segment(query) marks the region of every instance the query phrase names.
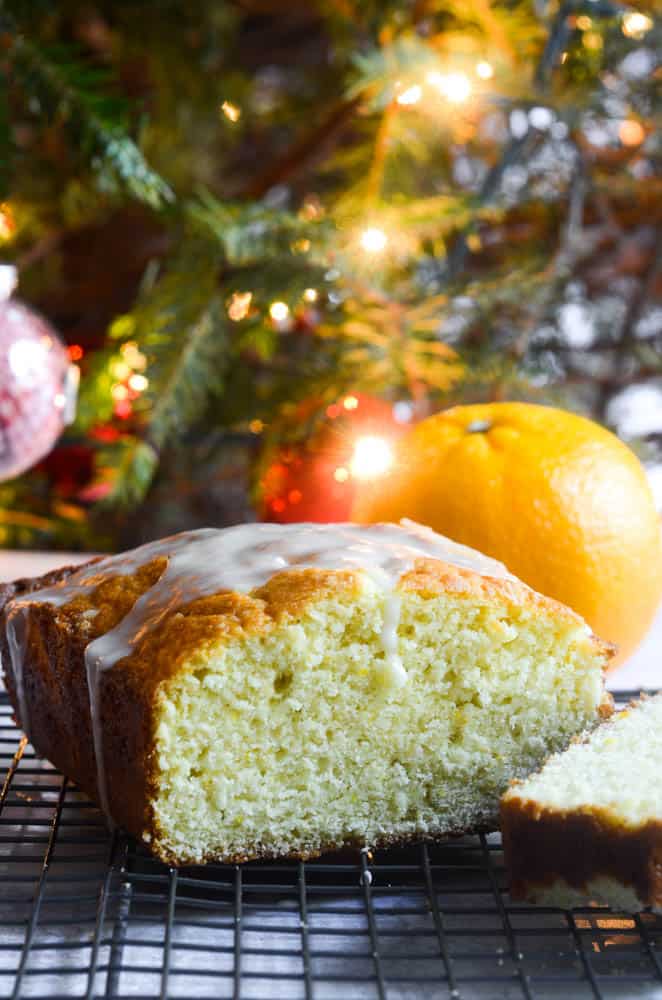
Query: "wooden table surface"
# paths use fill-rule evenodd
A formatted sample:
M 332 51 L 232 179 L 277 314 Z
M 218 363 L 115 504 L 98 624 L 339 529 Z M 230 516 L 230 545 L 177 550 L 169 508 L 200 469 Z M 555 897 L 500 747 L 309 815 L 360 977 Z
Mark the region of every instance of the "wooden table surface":
M 614 673 L 609 677 L 609 687 L 613 690 L 628 690 L 644 688 L 657 689 L 662 687 L 662 606 L 649 633 L 633 656 Z M 0 550 L 0 581 L 4 581 L 38 575 L 62 565 L 79 563 L 89 558 L 89 554 L 59 552 L 55 553 L 43 552 L 23 552 L 8 550 Z

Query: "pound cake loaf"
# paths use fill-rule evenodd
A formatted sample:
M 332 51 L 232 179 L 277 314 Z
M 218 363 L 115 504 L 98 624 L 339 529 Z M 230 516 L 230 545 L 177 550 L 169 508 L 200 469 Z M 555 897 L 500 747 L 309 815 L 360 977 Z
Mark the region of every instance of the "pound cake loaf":
M 98 802 L 106 813 L 170 864 L 286 856 L 307 857 L 345 845 L 373 846 L 496 826 L 500 796 L 511 778 L 525 775 L 609 709 L 602 673 L 610 651 L 572 611 L 532 591 L 496 562 L 408 521 L 397 525 L 251 525 L 188 532 L 42 580 L 20 582 L 5 590 L 3 664 L 16 716 L 37 749 Z
M 662 693 L 652 698 L 645 698 L 614 716 L 582 742 L 575 743 L 565 752 L 551 757 L 540 772 L 508 789 L 502 800 L 501 813 L 503 841 L 512 897 L 565 908 L 592 900 L 608 904 L 617 909 L 633 912 L 650 907 L 662 913 L 662 784 L 659 773 L 662 762 Z

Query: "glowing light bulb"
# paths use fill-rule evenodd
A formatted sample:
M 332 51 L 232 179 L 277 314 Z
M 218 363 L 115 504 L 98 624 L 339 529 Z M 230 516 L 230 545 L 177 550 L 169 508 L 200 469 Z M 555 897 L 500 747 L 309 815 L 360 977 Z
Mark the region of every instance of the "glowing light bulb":
M 141 374 L 134 373 L 129 377 L 128 384 L 130 388 L 136 392 L 142 392 L 149 387 L 149 381 L 147 377 Z
M 11 206 L 6 202 L 0 203 L 0 240 L 5 241 L 9 240 L 13 236 L 16 226 Z
M 120 349 L 121 354 L 126 362 L 133 370 L 144 371 L 147 365 L 147 358 L 138 348 L 137 342 L 132 341 L 127 341 Z
M 398 95 L 396 100 L 399 105 L 406 106 L 414 105 L 420 101 L 422 94 L 422 89 L 420 85 L 416 84 L 411 86 Z
M 342 483 L 347 481 L 349 477 L 350 473 L 346 468 L 341 466 L 335 469 L 334 474 L 334 478 L 337 482 Z
M 381 229 L 374 227 L 369 227 L 362 232 L 360 239 L 360 243 L 363 249 L 369 253 L 379 253 L 384 250 L 388 242 L 388 237 Z
M 225 99 L 221 105 L 221 111 L 230 122 L 235 123 L 241 118 L 241 110 L 238 106 Z
M 471 84 L 469 79 L 465 73 L 452 73 L 447 75 L 445 79 L 444 92 L 447 99 L 453 103 L 461 103 L 467 100 L 471 93 Z
M 110 371 L 114 378 L 116 378 L 119 382 L 125 380 L 131 373 L 131 366 L 126 361 L 120 360 L 116 360 L 110 366 Z
M 235 292 L 231 298 L 227 308 L 228 315 L 231 320 L 238 322 L 242 320 L 248 315 L 252 300 L 252 292 Z
M 603 40 L 601 35 L 595 31 L 586 31 L 583 36 L 583 43 L 584 47 L 592 51 L 597 51 L 603 49 Z
M 314 221 L 320 219 L 324 213 L 324 209 L 320 200 L 316 194 L 308 194 L 305 198 L 301 206 L 299 214 L 307 221 Z
M 132 407 L 131 402 L 127 399 L 115 401 L 114 410 L 114 414 L 121 419 L 128 419 L 132 413 Z
M 467 100 L 471 93 L 471 83 L 468 76 L 464 73 L 460 72 L 455 72 L 447 74 L 442 74 L 433 70 L 426 77 L 428 83 L 435 87 L 443 97 L 452 103 L 461 103 Z
M 280 301 L 275 301 L 270 306 L 269 313 L 274 322 L 279 323 L 283 323 L 288 319 L 290 312 L 288 305 L 284 302 Z
M 356 396 L 349 395 L 344 398 L 343 403 L 344 408 L 349 411 L 357 409 L 359 405 L 359 401 Z
M 622 144 L 626 146 L 635 146 L 641 144 L 645 137 L 645 131 L 641 124 L 635 120 L 625 120 L 621 122 L 619 129 L 619 138 Z
M 586 15 L 582 15 L 578 17 L 577 16 L 576 25 L 580 30 L 584 31 L 588 30 L 592 27 L 593 23 L 592 18 Z
M 376 478 L 387 472 L 392 466 L 394 462 L 393 450 L 388 441 L 381 437 L 374 435 L 368 435 L 356 441 L 350 467 L 352 475 L 357 479 L 366 480 Z
M 318 297 L 318 293 L 316 289 L 312 288 L 308 288 L 304 290 L 303 296 L 304 300 L 309 303 L 313 303 L 317 301 Z
M 641 39 L 653 26 L 653 22 L 651 18 L 642 12 L 632 11 L 624 14 L 622 21 L 622 33 L 628 37 L 637 40 Z
M 494 74 L 494 70 L 491 64 L 486 61 L 479 61 L 476 66 L 476 73 L 479 78 L 486 80 L 492 78 Z
M 129 392 L 128 388 L 122 384 L 116 384 L 112 386 L 111 393 L 112 398 L 116 401 L 120 401 L 128 399 Z
M 249 429 L 251 433 L 256 434 L 260 434 L 264 428 L 264 423 L 259 419 L 252 419 L 249 424 Z

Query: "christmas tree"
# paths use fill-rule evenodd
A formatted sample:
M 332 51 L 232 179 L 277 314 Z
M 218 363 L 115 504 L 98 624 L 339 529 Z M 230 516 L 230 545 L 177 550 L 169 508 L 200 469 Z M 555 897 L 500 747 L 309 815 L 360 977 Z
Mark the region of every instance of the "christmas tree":
M 644 458 L 655 462 L 662 422 L 630 417 L 633 393 L 659 404 L 662 351 L 662 314 L 654 301 L 659 279 L 659 133 L 656 128 L 661 30 L 645 2 L 636 9 L 601 0 L 572 3 L 411 0 L 399 2 L 241 0 L 230 4 L 145 0 L 93 1 L 8 0 L 2 7 L 0 239 L 3 259 L 19 266 L 21 297 L 42 311 L 62 334 L 82 372 L 77 417 L 47 461 L 0 486 L 0 542 L 7 546 L 114 547 L 197 524 L 228 524 L 250 516 L 281 475 L 266 514 L 288 516 L 287 505 L 322 498 L 323 482 L 291 470 L 331 451 L 329 425 L 341 417 L 345 427 L 368 410 L 363 456 L 334 455 L 329 474 L 338 485 L 380 459 L 379 427 L 422 416 L 455 402 L 511 398 L 551 402 L 597 417 L 631 438 Z

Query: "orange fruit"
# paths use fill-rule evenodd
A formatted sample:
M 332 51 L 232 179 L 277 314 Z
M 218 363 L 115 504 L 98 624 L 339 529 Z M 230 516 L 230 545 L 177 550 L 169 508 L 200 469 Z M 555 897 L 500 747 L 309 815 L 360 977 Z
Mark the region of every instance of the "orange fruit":
M 422 421 L 398 440 L 393 471 L 361 487 L 352 514 L 360 522 L 395 521 L 405 516 L 497 558 L 532 587 L 567 604 L 581 614 L 599 636 L 618 645 L 617 664 L 631 652 L 646 632 L 662 595 L 662 536 L 653 498 L 643 468 L 632 451 L 607 430 L 592 421 L 559 409 L 523 403 L 497 403 L 454 407 Z

